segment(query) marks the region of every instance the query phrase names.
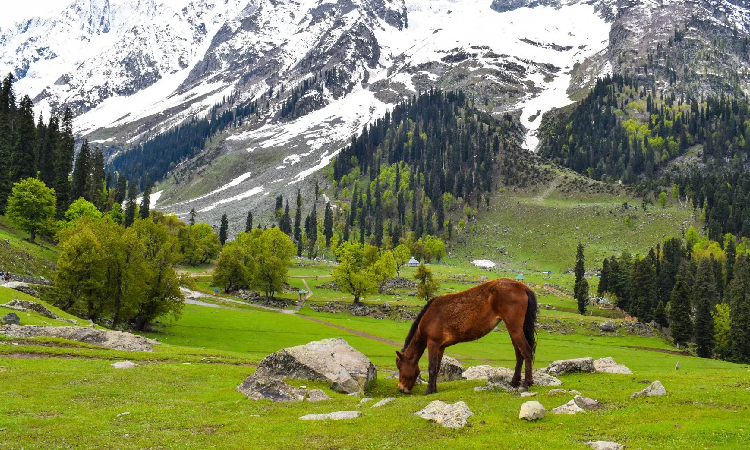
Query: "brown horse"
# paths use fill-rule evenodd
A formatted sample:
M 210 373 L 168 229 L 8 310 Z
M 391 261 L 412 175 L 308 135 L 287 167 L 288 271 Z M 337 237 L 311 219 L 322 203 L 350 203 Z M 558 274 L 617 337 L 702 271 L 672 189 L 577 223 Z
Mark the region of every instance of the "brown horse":
M 525 360 L 525 377 L 523 388 L 532 385 L 532 363 L 536 347 L 535 336 L 535 322 L 538 308 L 535 294 L 526 284 L 506 278 L 502 278 L 484 283 L 462 292 L 436 297 L 428 301 L 415 320 L 405 341 L 404 347 L 397 355 L 396 364 L 399 371 L 399 392 L 410 393 L 420 372 L 418 363 L 426 348 L 428 349 L 429 365 L 429 381 L 425 395 L 437 392 L 437 377 L 445 348 L 454 344 L 478 339 L 491 332 L 502 319 L 505 324 L 516 352 L 516 368 L 511 383 L 512 387 L 518 387 L 521 379 L 521 369 Z

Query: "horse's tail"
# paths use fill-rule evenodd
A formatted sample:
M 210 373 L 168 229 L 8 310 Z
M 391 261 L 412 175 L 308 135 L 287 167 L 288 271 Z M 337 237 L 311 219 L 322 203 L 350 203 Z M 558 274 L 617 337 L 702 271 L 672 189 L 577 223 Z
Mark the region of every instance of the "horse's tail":
M 536 348 L 536 331 L 535 326 L 538 308 L 536 297 L 534 291 L 530 288 L 526 288 L 526 292 L 528 297 L 528 304 L 523 327 L 525 338 L 531 348 L 532 354 L 532 360 L 533 360 Z

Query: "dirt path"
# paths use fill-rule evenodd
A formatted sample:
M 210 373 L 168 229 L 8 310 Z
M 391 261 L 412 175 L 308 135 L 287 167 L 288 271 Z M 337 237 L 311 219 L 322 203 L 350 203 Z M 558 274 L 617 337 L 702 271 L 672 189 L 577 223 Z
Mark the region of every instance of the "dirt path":
M 555 190 L 559 187 L 563 180 L 563 175 L 560 175 L 552 181 L 548 186 L 535 200 L 536 202 L 541 203 L 545 199 Z

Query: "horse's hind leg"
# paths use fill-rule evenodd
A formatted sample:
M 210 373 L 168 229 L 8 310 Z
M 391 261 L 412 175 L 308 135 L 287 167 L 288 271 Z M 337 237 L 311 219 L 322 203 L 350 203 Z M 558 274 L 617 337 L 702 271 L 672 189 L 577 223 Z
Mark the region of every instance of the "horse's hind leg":
M 425 395 L 437 393 L 437 379 L 444 351 L 440 346 L 429 343 L 428 346 L 428 352 L 429 366 L 428 371 L 429 377 L 428 386 Z
M 521 371 L 524 361 L 522 354 L 519 349 L 515 342 L 512 339 L 516 356 L 516 363 L 515 370 L 514 374 L 510 383 L 511 387 L 517 388 L 520 384 L 521 376 Z
M 506 326 L 509 332 L 511 339 L 516 351 L 517 361 L 515 374 L 510 385 L 517 388 L 518 384 L 513 385 L 513 380 L 517 383 L 520 381 L 520 376 L 521 364 L 525 361 L 525 378 L 521 387 L 527 388 L 533 384 L 532 365 L 532 357 L 531 348 L 527 341 L 523 332 L 523 326 L 506 322 Z

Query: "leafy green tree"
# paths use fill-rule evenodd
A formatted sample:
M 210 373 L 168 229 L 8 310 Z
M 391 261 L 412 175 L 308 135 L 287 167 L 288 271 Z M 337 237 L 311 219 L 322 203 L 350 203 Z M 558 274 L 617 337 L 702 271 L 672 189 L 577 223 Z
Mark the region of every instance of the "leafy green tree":
M 221 251 L 220 255 L 213 273 L 213 285 L 224 288 L 224 292 L 230 292 L 250 285 L 252 274 L 252 266 L 244 248 L 237 241 L 233 241 L 226 244 Z
M 427 301 L 429 301 L 439 291 L 439 283 L 435 280 L 434 280 L 432 272 L 426 267 L 424 263 L 420 263 L 414 276 L 415 279 L 419 280 L 417 295 Z
M 219 240 L 222 247 L 226 243 L 228 236 L 228 228 L 229 224 L 228 219 L 226 214 L 222 214 L 219 231 Z
M 668 201 L 667 193 L 663 191 L 659 195 L 659 203 L 663 209 L 666 208 Z
M 353 296 L 355 305 L 367 294 L 375 293 L 387 274 L 388 270 L 377 270 L 376 266 L 379 260 L 377 247 L 371 246 L 366 247 L 360 243 L 343 242 L 336 250 L 338 264 L 333 270 L 333 278 L 341 287 L 343 291 Z M 395 273 L 395 261 L 392 266 Z M 368 248 L 375 250 L 368 252 Z
M 588 283 L 585 279 L 585 269 L 584 265 L 585 261 L 584 250 L 584 246 L 579 242 L 577 249 L 575 272 L 574 295 L 577 301 L 579 313 L 582 315 L 585 314 L 585 310 L 588 299 Z
M 221 244 L 218 236 L 210 225 L 203 223 L 198 223 L 191 226 L 185 227 L 179 231 L 178 236 L 181 248 L 181 252 L 184 256 L 183 262 L 188 265 L 195 266 L 209 262 L 218 256 L 221 250 Z
M 731 349 L 730 332 L 730 308 L 728 304 L 724 303 L 720 303 L 716 305 L 712 314 L 714 325 L 715 335 L 714 333 L 715 344 L 714 351 L 717 357 L 721 359 L 729 358 Z
M 734 275 L 729 287 L 728 299 L 730 308 L 730 328 L 729 332 L 730 350 L 730 358 L 735 361 L 745 363 L 750 362 L 750 263 L 747 256 L 743 255 L 738 258 L 734 270 Z
M 443 241 L 437 237 L 432 235 L 427 235 L 424 239 L 425 254 L 426 256 L 425 262 L 430 262 L 433 257 L 437 260 L 438 264 L 445 255 L 446 257 L 446 249 L 445 245 Z
M 399 244 L 393 251 L 394 261 L 396 265 L 396 270 L 397 276 L 400 276 L 400 269 L 410 260 L 411 254 L 409 247 L 404 244 Z
M 8 205 L 6 213 L 10 218 L 18 223 L 21 228 L 30 233 L 30 241 L 34 243 L 37 233 L 52 228 L 52 221 L 55 216 L 55 191 L 36 178 L 28 178 L 15 184 L 8 199 Z
M 692 340 L 694 333 L 694 329 L 692 317 L 691 294 L 693 288 L 690 273 L 690 264 L 685 260 L 680 266 L 672 292 L 671 299 L 670 314 L 672 338 L 678 346 L 687 344 Z
M 101 317 L 104 312 L 102 302 L 103 294 L 102 290 L 105 282 L 103 261 L 105 254 L 100 243 L 94 233 L 86 226 L 62 244 L 55 274 L 55 284 L 60 293 L 60 307 L 67 311 L 76 305 L 86 312 L 88 318 L 95 321 Z
M 696 307 L 695 322 L 695 338 L 698 356 L 706 358 L 711 358 L 715 344 L 714 327 L 714 323 L 712 315 L 712 310 L 717 302 L 718 296 L 713 264 L 710 258 L 703 258 L 698 265 L 693 293 L 694 293 L 694 302 Z
M 272 298 L 274 294 L 282 289 L 288 273 L 288 268 L 292 263 L 295 250 L 294 244 L 289 237 L 278 228 L 271 228 L 266 230 L 257 238 L 249 242 L 249 253 L 254 261 L 252 269 L 252 284 L 263 289 L 267 298 Z
M 64 220 L 63 227 L 68 227 L 73 225 L 82 217 L 89 217 L 97 222 L 102 217 L 102 213 L 98 210 L 94 204 L 81 197 L 72 203 L 64 215 Z

